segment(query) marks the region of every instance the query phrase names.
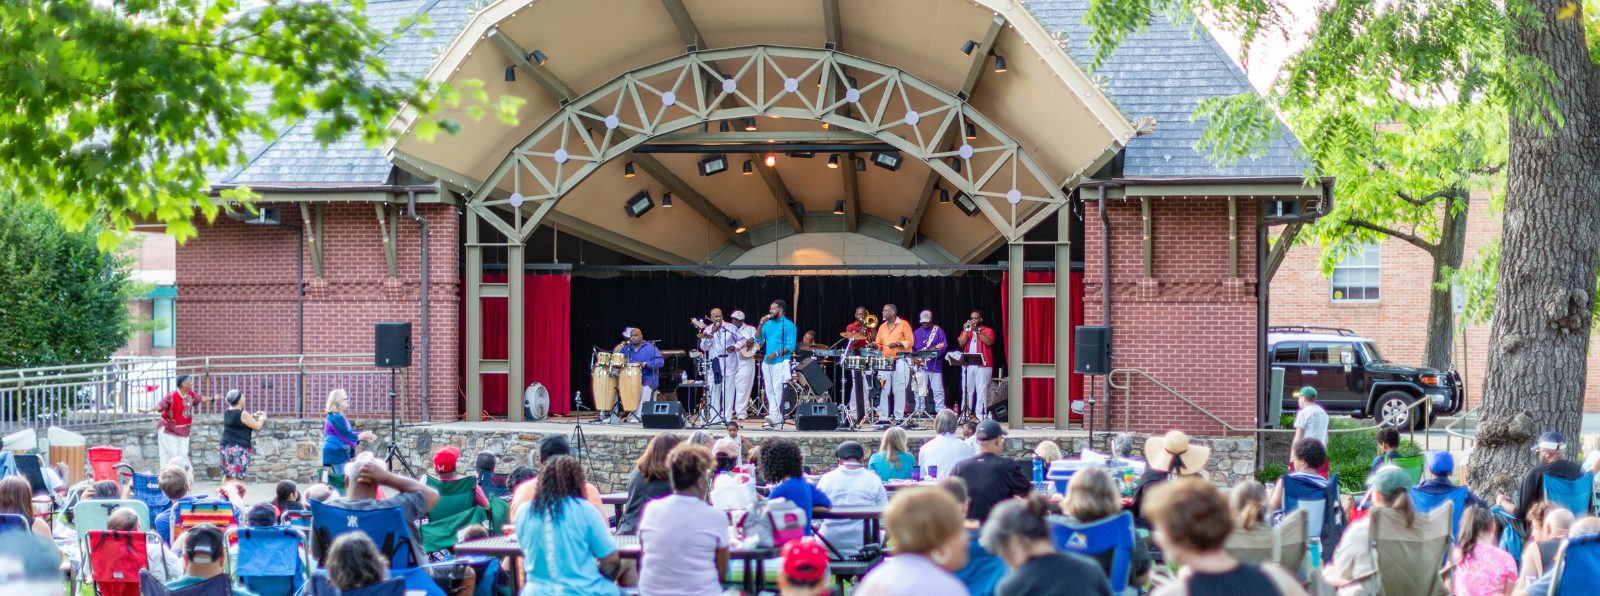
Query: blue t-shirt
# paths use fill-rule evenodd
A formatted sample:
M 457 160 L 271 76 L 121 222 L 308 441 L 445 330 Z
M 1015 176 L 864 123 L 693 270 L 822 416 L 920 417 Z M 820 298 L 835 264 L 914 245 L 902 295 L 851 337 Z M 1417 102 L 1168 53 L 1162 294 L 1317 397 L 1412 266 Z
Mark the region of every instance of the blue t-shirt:
M 825 494 L 802 478 L 791 478 L 780 483 L 771 490 L 769 498 L 786 498 L 805 512 L 806 518 L 805 535 L 812 535 L 811 525 L 814 506 L 831 507 L 831 501 Z
M 207 580 L 196 576 L 184 575 L 164 585 L 170 590 L 177 590 L 198 584 Z M 256 596 L 253 592 L 243 586 L 235 584 L 231 586 L 233 596 Z
M 916 468 L 915 457 L 908 453 L 899 453 L 897 458 L 901 464 L 898 470 L 893 467 L 883 453 L 879 452 L 871 455 L 867 463 L 867 467 L 878 475 L 881 480 L 886 481 L 898 479 L 912 479 L 912 470 Z
M 992 596 L 999 581 L 1009 571 L 1003 560 L 985 550 L 979 543 L 979 530 L 968 530 L 971 537 L 967 566 L 953 574 L 966 585 L 971 596 Z
M 358 435 L 353 429 L 346 418 L 342 413 L 334 412 L 326 415 L 324 427 L 325 433 L 323 443 L 324 449 L 342 449 L 348 446 L 354 447 L 358 442 Z
M 523 553 L 526 570 L 526 593 L 553 594 L 559 585 L 564 596 L 619 596 L 620 592 L 616 584 L 600 574 L 598 560 L 618 551 L 606 521 L 597 510 L 582 498 L 569 497 L 557 515 L 535 514 L 531 502 L 521 505 L 514 514 L 516 539 Z
M 788 361 L 796 346 L 797 336 L 797 329 L 794 323 L 786 318 L 769 320 L 761 326 L 760 333 L 762 339 L 765 343 L 765 355 L 770 356 L 782 350 L 789 351 L 781 357 L 772 358 L 771 363 L 775 364 Z

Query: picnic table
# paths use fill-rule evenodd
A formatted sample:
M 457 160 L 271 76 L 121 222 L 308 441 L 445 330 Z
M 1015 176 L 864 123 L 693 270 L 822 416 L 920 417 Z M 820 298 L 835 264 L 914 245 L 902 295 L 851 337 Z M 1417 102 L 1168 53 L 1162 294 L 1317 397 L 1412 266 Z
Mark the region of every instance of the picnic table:
M 625 505 L 628 499 L 628 493 L 624 492 L 614 492 L 601 494 L 601 503 L 614 506 L 614 514 L 620 520 Z
M 765 559 L 776 557 L 780 551 L 775 548 L 748 548 L 732 547 L 730 551 L 730 559 L 742 560 L 744 567 L 744 580 L 746 591 L 753 594 L 765 590 L 767 586 L 765 578 Z M 492 536 L 490 537 L 461 543 L 455 546 L 456 554 L 474 554 L 495 557 L 513 557 L 519 560 L 523 554 L 514 535 Z M 638 559 L 643 552 L 639 537 L 634 535 L 619 535 L 614 537 L 620 557 Z M 516 578 L 519 589 L 523 578 L 519 574 Z
M 813 515 L 818 519 L 830 519 L 863 520 L 863 544 L 877 543 L 880 530 L 881 521 L 885 507 L 874 505 L 867 506 L 844 506 L 834 507 L 823 513 Z
M 937 481 L 923 480 L 925 481 L 907 482 L 893 482 L 884 484 L 885 490 L 891 493 L 907 488 L 916 487 L 932 487 L 937 486 Z

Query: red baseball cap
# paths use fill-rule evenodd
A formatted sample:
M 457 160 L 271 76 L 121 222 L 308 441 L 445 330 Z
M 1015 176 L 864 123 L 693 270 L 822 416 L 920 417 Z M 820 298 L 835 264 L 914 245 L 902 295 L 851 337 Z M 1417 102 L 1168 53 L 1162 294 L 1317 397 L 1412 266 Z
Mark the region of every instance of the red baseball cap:
M 828 574 L 828 557 L 824 547 L 811 537 L 790 541 L 782 549 L 781 553 L 783 560 L 782 571 L 787 577 L 804 582 L 814 582 L 826 578 Z
M 453 446 L 449 446 L 442 449 L 435 453 L 433 457 L 433 462 L 435 473 L 442 474 L 454 473 L 460 454 L 459 449 Z

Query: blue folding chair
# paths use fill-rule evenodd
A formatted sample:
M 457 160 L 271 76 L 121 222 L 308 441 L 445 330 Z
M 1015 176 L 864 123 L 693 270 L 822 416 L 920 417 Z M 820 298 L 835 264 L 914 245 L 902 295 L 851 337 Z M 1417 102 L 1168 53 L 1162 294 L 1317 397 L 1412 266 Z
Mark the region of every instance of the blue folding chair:
M 419 567 L 422 561 L 415 560 L 412 547 L 412 538 L 407 520 L 399 507 L 371 510 L 352 510 L 314 501 L 310 505 L 312 516 L 312 553 L 319 566 L 325 561 L 327 550 L 338 536 L 351 531 L 364 531 L 379 548 L 381 553 L 389 558 L 391 571 Z
M 1543 481 L 1546 499 L 1550 501 L 1561 505 L 1571 511 L 1575 517 L 1580 518 L 1587 517 L 1591 511 L 1594 478 L 1592 472 L 1584 475 L 1578 479 L 1568 480 L 1545 475 Z
M 1590 535 L 1569 540 L 1562 555 L 1556 563 L 1552 596 L 1590 596 L 1600 593 L 1600 536 Z
M 280 518 L 280 524 L 300 531 L 305 533 L 309 533 L 311 529 L 311 514 L 309 510 L 289 510 L 283 512 Z
M 1447 504 L 1452 507 L 1451 522 L 1451 536 L 1453 541 L 1457 539 L 1459 521 L 1464 509 L 1466 500 L 1470 493 L 1468 487 L 1462 486 L 1443 494 L 1433 495 L 1423 493 L 1414 488 L 1409 489 L 1412 501 L 1418 511 L 1424 513 L 1430 512 Z
M 1297 510 L 1305 511 L 1307 519 L 1308 537 L 1321 537 L 1329 506 L 1328 495 L 1329 481 L 1321 478 L 1309 475 L 1293 474 L 1284 476 L 1281 480 L 1284 486 L 1283 493 L 1283 509 L 1274 513 L 1275 518 Z
M 131 465 L 123 464 L 118 464 L 114 467 L 118 472 L 119 478 L 124 475 L 130 478 L 131 498 L 145 503 L 150 511 L 165 511 L 171 507 L 173 501 L 160 490 L 158 474 L 137 474 Z
M 146 570 L 141 570 L 139 576 L 139 588 L 140 596 L 232 596 L 232 592 L 227 575 L 220 575 L 184 588 L 174 589 L 169 589 Z
M 508 485 L 508 474 L 503 474 L 490 472 L 480 471 L 477 476 L 478 486 L 488 497 L 494 497 L 512 494 Z
M 23 516 L 16 514 L 0 514 L 0 535 L 13 530 L 20 530 L 26 532 L 31 532 L 31 521 Z
M 332 586 L 325 576 L 319 575 L 314 575 L 311 580 L 310 596 L 402 596 L 406 594 L 407 586 L 402 578 L 393 578 L 365 587 L 345 592 L 341 592 Z
M 1117 515 L 1093 522 L 1080 523 L 1068 518 L 1051 517 L 1052 537 L 1056 547 L 1064 551 L 1092 557 L 1108 551 L 1113 551 L 1112 563 L 1108 574 L 1113 594 L 1120 594 L 1126 586 L 1131 562 L 1131 551 L 1135 544 L 1133 518 L 1130 512 L 1124 511 Z
M 227 560 L 233 567 L 231 575 L 258 596 L 291 596 L 299 591 L 306 578 L 306 566 L 301 558 L 304 541 L 299 532 L 289 528 L 246 528 L 229 531 L 230 536 L 237 539 L 237 555 Z

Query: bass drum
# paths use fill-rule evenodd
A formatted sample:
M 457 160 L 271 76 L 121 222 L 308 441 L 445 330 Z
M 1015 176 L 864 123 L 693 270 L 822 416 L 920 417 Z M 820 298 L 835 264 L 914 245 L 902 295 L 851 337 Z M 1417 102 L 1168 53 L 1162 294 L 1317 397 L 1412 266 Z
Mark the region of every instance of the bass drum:
M 796 409 L 800 400 L 798 399 L 796 387 L 793 383 L 785 383 L 783 387 L 783 397 L 781 401 L 780 408 L 784 416 L 788 418 L 793 418 Z
M 617 378 L 611 375 L 605 366 L 596 366 L 591 369 L 591 389 L 594 397 L 596 410 L 600 412 L 606 412 L 611 410 L 616 400 Z
M 535 382 L 526 389 L 524 395 L 524 406 L 529 415 L 529 420 L 542 420 L 548 417 L 550 406 L 550 397 L 546 388 L 540 383 Z
M 622 367 L 620 374 L 614 381 L 621 395 L 622 409 L 627 412 L 633 412 L 638 410 L 642 391 L 642 365 L 634 363 Z

